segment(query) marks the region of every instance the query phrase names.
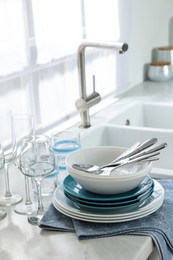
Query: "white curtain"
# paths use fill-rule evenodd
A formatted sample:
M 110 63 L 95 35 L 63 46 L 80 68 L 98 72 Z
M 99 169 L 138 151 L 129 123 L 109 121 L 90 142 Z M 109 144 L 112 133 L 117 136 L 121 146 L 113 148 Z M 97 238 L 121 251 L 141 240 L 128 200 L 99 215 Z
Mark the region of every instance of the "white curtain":
M 22 1 L 16 0 L 1 0 L 0 3 L 0 76 L 4 76 L 12 73 L 16 71 L 21 71 L 26 67 L 27 63 L 27 56 L 25 42 L 25 30 L 23 20 L 23 10 Z
M 44 128 L 65 120 L 77 112 L 75 106 L 75 101 L 79 96 L 76 52 L 79 44 L 83 39 L 102 41 L 123 41 L 128 42 L 129 37 L 130 19 L 130 0 L 36 0 L 0 0 L 0 102 L 2 111 L 27 112 L 34 114 L 37 128 Z M 87 52 L 86 65 L 87 87 L 88 92 L 92 92 L 92 75 L 95 75 L 96 81 L 96 89 L 103 97 L 111 93 L 117 93 L 127 86 L 128 78 L 128 53 L 124 55 L 108 51 L 95 50 L 94 52 Z
M 53 0 L 33 0 L 32 3 L 33 8 L 34 22 L 36 42 L 38 53 L 37 60 L 38 64 L 43 63 L 51 62 L 51 61 L 71 54 L 75 52 L 78 44 L 80 42 L 82 34 L 81 15 L 80 0 L 72 0 L 74 1 L 66 0 L 61 1 Z

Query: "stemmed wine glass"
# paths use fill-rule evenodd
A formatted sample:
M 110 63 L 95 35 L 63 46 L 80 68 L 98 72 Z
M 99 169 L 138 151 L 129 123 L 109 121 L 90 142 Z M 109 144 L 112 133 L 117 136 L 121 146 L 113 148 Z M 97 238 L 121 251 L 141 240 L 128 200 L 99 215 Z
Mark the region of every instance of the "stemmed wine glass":
M 16 204 L 22 201 L 22 196 L 18 194 L 12 194 L 10 190 L 9 173 L 9 166 L 11 163 L 13 159 L 12 144 L 11 122 L 11 111 L 8 113 L 4 113 L 0 115 L 0 122 L 1 126 L 0 129 L 0 136 L 1 140 L 0 140 L 4 153 L 4 159 L 5 165 L 4 163 L 5 172 L 4 170 L 5 176 L 5 187 L 6 189 L 5 194 L 4 196 L 0 196 L 0 205 L 5 206 L 11 206 Z
M 20 164 L 19 160 L 21 149 L 21 141 L 24 136 L 31 135 L 34 133 L 34 123 L 33 116 L 29 114 L 25 113 L 18 113 L 12 115 L 12 128 L 13 156 L 14 163 L 19 169 L 20 171 Z M 14 209 L 16 213 L 24 215 L 29 215 L 31 213 L 37 209 L 31 200 L 30 195 L 30 190 L 29 179 L 26 175 L 25 178 L 25 200 L 24 202 L 17 205 Z
M 44 207 L 42 201 L 41 188 L 42 180 L 47 176 L 53 172 L 55 168 L 55 163 L 54 154 L 51 148 L 50 147 L 50 138 L 44 135 L 29 135 L 31 136 L 24 137 L 22 140 L 21 152 L 20 157 L 20 168 L 22 173 L 27 176 L 32 177 L 36 184 L 37 192 L 38 203 L 38 207 L 37 211 L 28 216 L 28 222 L 34 225 L 39 225 L 41 219 L 44 213 Z
M 4 168 L 5 160 L 3 150 L 1 144 L 0 145 L 0 170 Z M 5 209 L 0 208 L 0 220 L 6 217 L 7 213 Z

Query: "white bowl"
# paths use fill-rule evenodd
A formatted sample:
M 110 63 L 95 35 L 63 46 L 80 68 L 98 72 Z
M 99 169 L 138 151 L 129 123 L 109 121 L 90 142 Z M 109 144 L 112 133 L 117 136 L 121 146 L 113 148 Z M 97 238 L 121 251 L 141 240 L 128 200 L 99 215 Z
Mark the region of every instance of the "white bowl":
M 82 149 L 73 152 L 67 156 L 66 161 L 67 171 L 82 187 L 91 192 L 101 194 L 117 194 L 129 191 L 133 189 L 138 186 L 141 182 L 149 173 L 153 164 L 146 162 L 135 163 L 135 167 L 131 165 L 125 166 L 117 169 L 115 173 L 109 176 L 105 176 L 87 173 L 83 171 L 77 170 L 72 167 L 73 164 L 77 163 L 92 164 L 100 166 L 109 163 L 122 153 L 126 148 L 111 146 L 101 146 L 97 147 L 94 147 Z

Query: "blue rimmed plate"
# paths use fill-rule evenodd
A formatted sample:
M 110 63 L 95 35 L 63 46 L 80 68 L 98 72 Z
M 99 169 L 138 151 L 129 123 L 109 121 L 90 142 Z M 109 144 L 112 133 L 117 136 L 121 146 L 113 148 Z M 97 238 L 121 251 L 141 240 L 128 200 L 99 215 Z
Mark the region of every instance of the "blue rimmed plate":
M 136 206 L 140 204 L 144 201 L 151 195 L 152 195 L 153 190 L 152 188 L 149 192 L 145 193 L 145 195 L 140 198 L 140 199 L 124 201 L 123 202 L 107 203 L 94 203 L 90 202 L 90 203 L 82 201 L 80 201 L 69 195 L 68 193 L 64 192 L 65 196 L 73 203 L 80 208 L 92 210 L 99 210 L 103 211 L 108 210 L 117 210 L 131 207 Z
M 64 193 L 67 198 L 74 202 L 80 204 L 78 205 L 99 206 L 97 207 L 102 206 L 108 207 L 109 205 L 110 207 L 126 205 L 132 204 L 143 200 L 147 198 L 150 194 L 151 195 L 154 189 L 154 186 L 147 190 L 147 191 L 140 195 L 136 197 L 134 197 L 130 199 L 119 201 L 91 201 L 83 200 L 79 198 L 73 196 L 66 191 L 64 189 Z
M 72 176 L 68 175 L 64 180 L 63 184 L 64 190 L 67 194 L 79 200 L 90 202 L 107 202 L 105 203 L 112 202 L 120 202 L 135 199 L 146 192 L 153 188 L 154 184 L 154 182 L 150 176 L 148 176 L 141 182 L 139 186 L 132 190 L 128 192 L 114 195 L 103 195 L 92 193 L 86 190 L 79 184 L 74 180 Z

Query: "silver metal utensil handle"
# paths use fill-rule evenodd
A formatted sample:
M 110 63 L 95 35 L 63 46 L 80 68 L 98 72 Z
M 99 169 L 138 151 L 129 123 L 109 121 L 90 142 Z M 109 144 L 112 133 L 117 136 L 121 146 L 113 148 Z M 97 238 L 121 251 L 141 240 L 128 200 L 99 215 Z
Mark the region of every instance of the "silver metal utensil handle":
M 111 175 L 112 172 L 118 168 L 119 168 L 126 165 L 134 163 L 134 161 L 128 161 L 130 162 L 119 165 L 116 166 L 111 168 L 111 166 L 109 171 L 104 171 L 103 169 L 103 172 L 100 172 L 99 175 L 103 176 L 107 176 Z M 139 160 L 140 163 L 140 161 L 143 162 L 151 162 L 159 160 L 159 158 L 157 157 L 151 157 L 153 158 L 143 159 Z
M 131 156 L 135 155 L 147 148 L 152 146 L 153 145 L 157 142 L 157 138 L 153 138 L 149 139 L 145 141 L 141 144 L 136 147 L 137 148 L 133 150 L 128 153 L 127 155 L 126 151 L 124 156 L 123 154 L 121 155 L 110 163 L 111 164 L 120 160 L 120 159 L 124 159 Z
M 129 158 L 123 159 L 117 162 L 112 164 L 108 164 L 101 167 L 98 169 L 101 169 L 113 167 L 119 167 L 119 166 L 134 162 L 138 162 L 138 161 L 150 158 L 156 156 L 160 154 L 160 152 L 156 151 L 157 152 L 150 153 L 145 155 L 139 156 L 136 158 L 129 160 Z

